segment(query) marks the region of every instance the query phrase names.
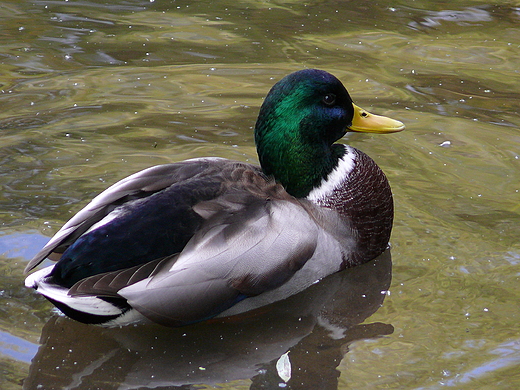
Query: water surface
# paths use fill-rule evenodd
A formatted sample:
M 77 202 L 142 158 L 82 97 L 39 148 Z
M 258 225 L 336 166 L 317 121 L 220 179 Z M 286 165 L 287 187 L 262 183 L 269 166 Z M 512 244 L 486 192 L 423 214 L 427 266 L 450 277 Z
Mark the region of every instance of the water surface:
M 520 387 L 519 285 L 520 265 L 520 56 L 520 9 L 515 2 L 464 1 L 453 4 L 426 1 L 368 2 L 225 1 L 203 2 L 175 1 L 5 1 L 0 1 L 0 186 L 0 385 L 1 389 L 38 388 L 169 388 L 182 387 L 242 389 L 272 388 L 331 389 L 510 389 Z M 273 83 L 288 73 L 306 67 L 320 67 L 340 77 L 358 105 L 406 122 L 406 132 L 386 136 L 354 134 L 344 140 L 372 156 L 388 175 L 395 196 L 396 214 L 392 240 L 392 260 L 383 259 L 333 278 L 332 284 L 295 298 L 295 302 L 235 323 L 204 324 L 179 330 L 117 331 L 84 326 L 56 315 L 48 302 L 23 287 L 25 264 L 60 226 L 95 195 L 120 178 L 149 166 L 207 155 L 257 162 L 252 130 L 261 101 Z M 292 367 L 291 379 L 285 383 L 281 375 Z

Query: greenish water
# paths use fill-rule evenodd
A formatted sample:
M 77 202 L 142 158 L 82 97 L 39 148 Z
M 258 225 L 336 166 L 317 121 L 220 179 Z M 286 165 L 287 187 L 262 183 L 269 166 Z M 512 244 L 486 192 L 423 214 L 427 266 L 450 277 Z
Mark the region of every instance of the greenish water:
M 514 1 L 489 4 L 482 1 L 443 2 L 285 1 L 198 2 L 180 1 L 1 1 L 0 6 L 0 361 L 1 389 L 38 388 L 193 388 L 211 388 L 218 385 L 228 389 L 288 388 L 297 389 L 520 389 L 520 226 L 520 4 Z M 206 324 L 166 332 L 153 328 L 141 334 L 129 328 L 120 332 L 84 326 L 55 315 L 50 304 L 23 287 L 25 264 L 53 233 L 92 197 L 122 177 L 149 166 L 200 156 L 219 156 L 257 162 L 251 129 L 263 97 L 276 80 L 303 67 L 320 67 L 340 77 L 359 106 L 406 122 L 406 131 L 388 136 L 350 135 L 345 141 L 373 156 L 389 177 L 396 201 L 390 284 L 388 259 L 345 273 L 324 287 L 295 298 L 292 311 L 285 307 L 238 324 Z M 285 385 L 276 373 L 280 356 L 286 352 L 292 367 L 292 377 Z

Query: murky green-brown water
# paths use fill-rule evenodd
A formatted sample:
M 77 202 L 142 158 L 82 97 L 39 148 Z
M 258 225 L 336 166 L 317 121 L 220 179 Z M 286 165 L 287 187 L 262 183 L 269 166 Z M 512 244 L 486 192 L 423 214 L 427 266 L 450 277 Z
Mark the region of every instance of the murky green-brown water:
M 5 389 L 68 388 L 72 389 L 163 388 L 210 388 L 219 385 L 227 389 L 289 388 L 298 389 L 520 389 L 520 55 L 520 3 L 513 1 L 414 2 L 266 1 L 151 1 L 0 0 L 0 388 Z M 251 130 L 263 98 L 275 80 L 304 67 L 320 67 L 341 78 L 358 105 L 406 122 L 407 131 L 389 136 L 352 135 L 345 141 L 371 155 L 389 176 L 397 205 L 392 241 L 392 262 L 387 258 L 347 272 L 259 318 L 247 318 L 237 323 L 212 323 L 179 329 L 107 330 L 81 325 L 56 315 L 48 302 L 23 287 L 23 269 L 27 261 L 70 216 L 114 181 L 148 166 L 200 156 L 218 156 L 257 162 Z M 276 363 L 283 366 L 287 350 L 293 376 L 286 384 L 278 377 Z

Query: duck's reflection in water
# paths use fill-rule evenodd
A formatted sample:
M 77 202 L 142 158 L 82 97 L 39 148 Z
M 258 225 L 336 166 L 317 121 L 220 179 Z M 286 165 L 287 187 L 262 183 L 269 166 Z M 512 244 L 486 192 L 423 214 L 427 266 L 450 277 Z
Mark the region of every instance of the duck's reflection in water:
M 332 275 L 299 294 L 287 299 L 239 316 L 213 320 L 181 328 L 167 328 L 156 325 L 129 326 L 121 328 L 104 328 L 81 324 L 63 317 L 54 317 L 44 327 L 41 338 L 41 346 L 33 361 L 28 378 L 24 382 L 24 389 L 112 389 L 175 388 L 190 389 L 197 384 L 217 385 L 234 380 L 252 378 L 251 389 L 287 388 L 294 389 L 337 389 L 339 373 L 336 369 L 352 341 L 392 334 L 393 326 L 381 323 L 359 324 L 375 312 L 382 304 L 391 280 L 391 256 L 388 250 L 378 258 L 366 264 Z

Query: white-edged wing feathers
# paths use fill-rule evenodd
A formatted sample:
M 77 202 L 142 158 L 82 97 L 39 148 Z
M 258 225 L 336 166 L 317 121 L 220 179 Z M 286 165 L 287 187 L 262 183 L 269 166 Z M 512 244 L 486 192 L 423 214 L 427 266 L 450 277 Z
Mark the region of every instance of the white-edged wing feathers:
M 175 183 L 197 175 L 203 172 L 207 174 L 211 171 L 218 171 L 219 162 L 224 163 L 228 160 L 216 158 L 199 158 L 176 163 L 154 166 L 136 173 L 117 182 L 95 197 L 92 201 L 69 220 L 33 258 L 25 268 L 25 272 L 32 270 L 53 252 L 61 253 L 73 242 L 95 224 L 102 220 L 118 206 L 130 200 L 145 197 L 170 186 Z

